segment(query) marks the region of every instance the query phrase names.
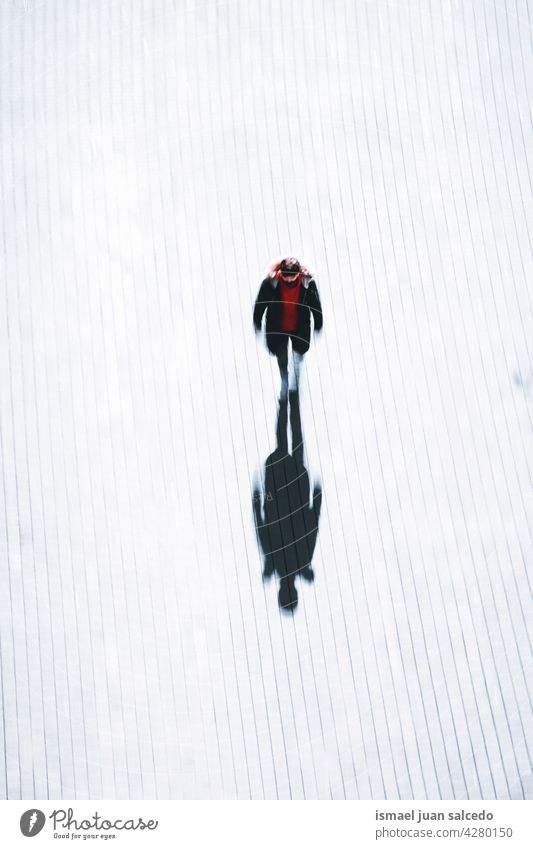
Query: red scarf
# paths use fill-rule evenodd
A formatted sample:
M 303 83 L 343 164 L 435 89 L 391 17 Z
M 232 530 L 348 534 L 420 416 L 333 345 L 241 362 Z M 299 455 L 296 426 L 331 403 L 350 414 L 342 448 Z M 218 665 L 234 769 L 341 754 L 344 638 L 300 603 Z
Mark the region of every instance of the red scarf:
M 300 294 L 301 280 L 301 274 L 299 274 L 295 286 L 289 286 L 280 278 L 279 282 L 280 288 L 280 298 L 282 305 L 281 326 L 281 330 L 287 332 L 295 332 L 298 322 L 298 306 Z

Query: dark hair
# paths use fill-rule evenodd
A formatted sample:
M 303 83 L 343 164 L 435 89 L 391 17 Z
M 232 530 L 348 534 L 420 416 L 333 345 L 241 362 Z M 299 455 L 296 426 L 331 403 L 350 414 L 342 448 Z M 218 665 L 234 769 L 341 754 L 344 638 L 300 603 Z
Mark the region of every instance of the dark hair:
M 283 274 L 295 274 L 300 273 L 301 269 L 300 262 L 296 259 L 291 257 L 283 260 L 280 265 L 280 269 Z
M 292 270 L 289 268 L 288 273 L 291 274 L 300 273 L 304 276 L 309 278 L 313 277 L 312 271 L 306 266 L 293 257 L 282 259 L 277 259 L 270 264 L 267 268 L 265 276 L 273 281 L 280 273 L 284 273 L 283 270 L 287 263 L 293 263 L 297 264 L 297 268 Z

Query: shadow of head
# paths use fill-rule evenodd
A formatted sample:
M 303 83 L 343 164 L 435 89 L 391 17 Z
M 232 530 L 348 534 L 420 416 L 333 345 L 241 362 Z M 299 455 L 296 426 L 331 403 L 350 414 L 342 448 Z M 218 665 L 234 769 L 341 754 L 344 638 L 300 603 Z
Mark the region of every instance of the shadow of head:
M 314 582 L 314 573 L 311 565 L 306 565 L 298 571 L 280 579 L 280 583 L 278 595 L 278 603 L 281 611 L 286 614 L 293 614 L 297 607 L 298 603 L 298 592 L 296 586 L 296 577 L 300 577 L 309 583 Z
M 282 578 L 280 581 L 280 585 L 278 595 L 278 603 L 282 612 L 288 614 L 293 614 L 298 604 L 298 595 L 294 579 L 292 581 L 287 578 Z
M 298 604 L 297 577 L 311 583 L 315 579 L 311 564 L 317 539 L 322 493 L 317 484 L 312 492 L 308 473 L 303 462 L 303 443 L 300 419 L 298 393 L 292 391 L 289 395 L 291 410 L 290 418 L 292 445 L 289 453 L 287 433 L 287 401 L 280 401 L 277 424 L 277 448 L 265 461 L 262 488 L 255 486 L 253 500 L 257 537 L 263 557 L 263 579 L 267 580 L 276 575 L 279 580 L 278 600 L 280 609 L 285 613 L 294 613 Z

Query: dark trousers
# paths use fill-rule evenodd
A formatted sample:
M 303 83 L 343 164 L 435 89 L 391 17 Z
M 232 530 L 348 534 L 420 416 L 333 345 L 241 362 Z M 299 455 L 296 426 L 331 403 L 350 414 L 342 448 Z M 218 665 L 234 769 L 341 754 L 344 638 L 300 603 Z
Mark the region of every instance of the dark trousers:
M 286 361 L 288 356 L 288 343 L 290 338 L 293 352 L 303 355 L 309 350 L 309 342 L 296 334 L 284 331 L 278 332 L 269 332 L 266 336 L 267 347 L 272 354 L 278 357 L 279 360 Z

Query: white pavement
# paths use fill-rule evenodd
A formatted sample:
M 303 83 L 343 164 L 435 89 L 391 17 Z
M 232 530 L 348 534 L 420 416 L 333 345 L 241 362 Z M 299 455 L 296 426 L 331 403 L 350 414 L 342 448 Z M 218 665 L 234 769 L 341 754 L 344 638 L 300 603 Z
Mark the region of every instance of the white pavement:
M 46 0 L 4 1 L 0 13 L 1 274 L 0 587 L 0 797 L 5 798 L 533 798 L 532 355 L 533 89 L 532 10 L 526 0 L 284 0 Z M 324 492 L 313 584 L 302 585 L 295 617 L 279 615 L 276 584 L 263 585 L 252 511 L 252 483 L 274 445 L 278 368 L 253 333 L 250 311 L 268 259 L 288 253 L 304 257 L 315 268 L 324 310 L 324 331 L 304 361 L 301 397 L 307 468 Z

